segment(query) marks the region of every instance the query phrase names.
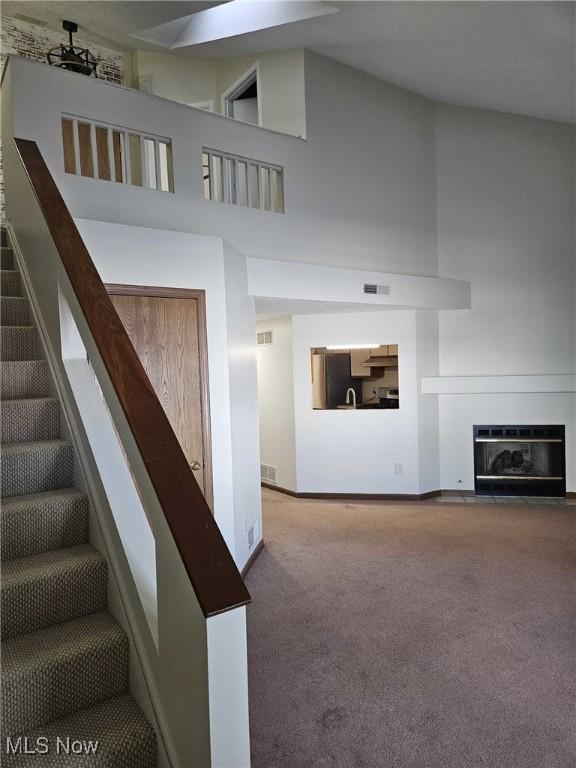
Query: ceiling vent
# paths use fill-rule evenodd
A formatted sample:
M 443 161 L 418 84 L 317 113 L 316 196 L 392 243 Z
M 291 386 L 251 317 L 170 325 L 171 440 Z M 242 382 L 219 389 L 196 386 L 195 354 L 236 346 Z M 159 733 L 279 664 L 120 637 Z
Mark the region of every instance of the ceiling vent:
M 273 345 L 273 331 L 263 331 L 257 333 L 257 345 L 261 346 L 264 345 Z
M 363 285 L 363 293 L 369 295 L 390 295 L 390 287 L 385 285 L 371 284 L 367 283 Z

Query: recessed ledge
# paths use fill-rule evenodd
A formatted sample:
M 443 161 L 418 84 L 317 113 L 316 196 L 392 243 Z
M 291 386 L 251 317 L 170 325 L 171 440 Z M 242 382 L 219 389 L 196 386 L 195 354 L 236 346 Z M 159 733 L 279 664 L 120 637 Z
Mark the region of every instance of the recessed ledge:
M 465 376 L 454 376 L 422 377 L 421 392 L 425 394 L 496 394 L 519 393 L 576 393 L 576 374 L 544 374 L 542 375 Z

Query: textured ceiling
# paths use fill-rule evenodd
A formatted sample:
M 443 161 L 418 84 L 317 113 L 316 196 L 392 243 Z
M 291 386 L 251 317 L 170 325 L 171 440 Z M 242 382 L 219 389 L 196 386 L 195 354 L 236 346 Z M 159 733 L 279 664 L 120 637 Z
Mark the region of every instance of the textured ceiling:
M 564 121 L 574 121 L 576 109 L 575 88 L 575 3 L 544 1 L 536 2 L 369 2 L 354 0 L 350 2 L 329 2 L 340 11 L 334 14 L 192 47 L 178 54 L 210 58 L 226 57 L 300 47 L 308 48 L 435 100 Z M 79 21 L 83 29 L 82 37 L 102 43 L 108 41 L 120 49 L 151 46 L 128 35 L 209 7 L 219 3 L 156 1 L 76 2 L 28 2 L 4 0 L 1 13 L 8 15 L 20 12 L 49 22 L 56 29 L 62 17 Z

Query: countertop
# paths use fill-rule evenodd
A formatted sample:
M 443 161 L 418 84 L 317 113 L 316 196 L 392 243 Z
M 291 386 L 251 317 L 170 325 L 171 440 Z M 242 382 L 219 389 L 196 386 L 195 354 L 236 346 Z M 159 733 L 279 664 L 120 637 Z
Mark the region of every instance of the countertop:
M 377 409 L 399 409 L 399 399 L 386 399 L 388 400 L 377 402 L 379 401 L 374 402 L 358 403 L 356 406 L 349 404 L 338 405 L 337 408 L 344 410 Z

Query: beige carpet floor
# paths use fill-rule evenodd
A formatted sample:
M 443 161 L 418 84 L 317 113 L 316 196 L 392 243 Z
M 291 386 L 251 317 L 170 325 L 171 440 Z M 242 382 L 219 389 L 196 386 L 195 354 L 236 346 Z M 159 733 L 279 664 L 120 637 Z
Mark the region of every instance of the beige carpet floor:
M 576 507 L 532 504 L 339 503 L 302 500 L 264 491 L 264 549 L 247 577 L 253 601 L 248 611 L 252 768 L 574 768 L 576 763 L 575 696 L 576 670 L 575 559 Z

